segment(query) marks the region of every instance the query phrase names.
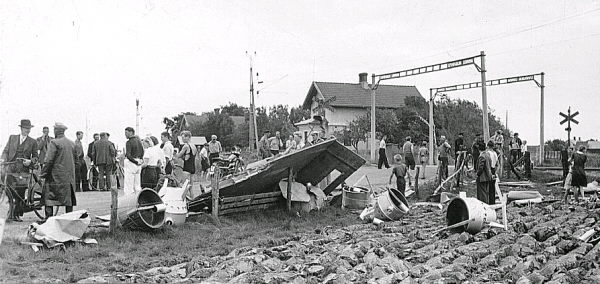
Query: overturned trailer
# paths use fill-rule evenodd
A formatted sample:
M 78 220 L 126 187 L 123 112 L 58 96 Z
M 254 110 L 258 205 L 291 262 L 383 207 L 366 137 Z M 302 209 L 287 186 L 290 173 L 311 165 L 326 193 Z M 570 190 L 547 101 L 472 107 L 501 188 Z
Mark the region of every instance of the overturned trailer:
M 289 177 L 291 172 L 294 181 L 304 184 L 321 185 L 325 194 L 329 194 L 365 163 L 364 159 L 335 140 L 331 139 L 290 154 L 263 160 L 250 164 L 246 171 L 232 176 L 222 178 L 219 182 L 218 190 L 219 206 L 219 214 L 221 215 L 280 206 L 284 205 L 284 199 L 279 187 L 279 182 Z M 212 189 L 200 195 L 188 203 L 189 210 L 195 212 L 212 210 Z M 322 181 L 328 181 L 325 185 Z M 331 179 L 326 178 L 332 175 Z

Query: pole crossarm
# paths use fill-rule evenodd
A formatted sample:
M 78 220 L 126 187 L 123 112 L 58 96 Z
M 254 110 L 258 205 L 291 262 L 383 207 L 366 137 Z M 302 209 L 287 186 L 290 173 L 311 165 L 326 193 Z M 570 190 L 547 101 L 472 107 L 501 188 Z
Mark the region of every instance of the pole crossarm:
M 524 82 L 531 81 L 535 82 L 538 87 L 543 86 L 536 80 L 536 76 L 541 76 L 543 73 L 539 73 L 535 74 L 525 75 L 504 78 L 491 80 L 486 80 L 486 86 L 491 86 Z M 448 86 L 443 87 L 433 88 L 434 94 L 445 92 L 464 90 L 468 89 L 477 88 L 481 88 L 483 82 L 474 82 L 472 83 L 460 84 Z
M 481 68 L 475 61 L 476 58 L 481 57 L 481 54 L 476 56 L 470 57 L 452 61 L 436 64 L 425 66 L 423 67 L 413 68 L 401 71 L 395 72 L 376 75 L 377 81 L 373 88 L 373 89 L 377 89 L 381 81 L 406 77 L 428 73 L 446 70 L 464 66 L 473 65 L 481 72 Z

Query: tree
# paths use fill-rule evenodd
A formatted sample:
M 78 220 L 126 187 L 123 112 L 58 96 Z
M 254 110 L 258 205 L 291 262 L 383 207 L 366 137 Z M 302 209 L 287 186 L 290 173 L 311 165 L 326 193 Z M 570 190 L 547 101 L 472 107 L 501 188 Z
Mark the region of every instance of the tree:
M 546 150 L 551 151 L 561 151 L 563 147 L 567 147 L 567 142 L 559 139 L 552 139 L 554 140 L 549 140 L 545 142 L 545 146 Z
M 245 116 L 248 112 L 248 108 L 244 107 L 232 102 L 230 102 L 226 105 L 221 107 L 221 111 L 222 113 L 226 113 L 230 116 Z

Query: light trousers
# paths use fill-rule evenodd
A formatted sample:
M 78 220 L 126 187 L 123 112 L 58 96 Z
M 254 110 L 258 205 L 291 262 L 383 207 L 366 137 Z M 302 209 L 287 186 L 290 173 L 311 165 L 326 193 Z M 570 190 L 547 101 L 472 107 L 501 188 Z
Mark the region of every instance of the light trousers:
M 127 194 L 133 194 L 137 191 L 141 191 L 141 166 L 139 166 L 126 159 L 125 158 L 124 165 L 124 192 L 127 196 Z

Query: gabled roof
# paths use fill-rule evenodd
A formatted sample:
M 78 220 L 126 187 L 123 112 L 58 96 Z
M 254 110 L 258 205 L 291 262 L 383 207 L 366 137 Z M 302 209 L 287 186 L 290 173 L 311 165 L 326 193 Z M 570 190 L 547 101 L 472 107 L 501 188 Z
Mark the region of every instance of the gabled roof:
M 181 124 L 180 125 L 180 130 L 187 129 L 191 128 L 192 125 L 200 125 L 204 123 L 209 119 L 206 115 L 183 115 L 183 120 Z
M 354 107 L 365 108 L 371 106 L 371 90 L 363 88 L 361 84 L 355 83 L 314 82 L 313 82 L 308 92 L 303 104 L 303 109 L 310 109 L 312 102 L 312 98 L 316 95 L 321 95 L 326 101 L 335 96 L 335 100 L 330 102 L 331 107 Z M 415 86 L 385 85 L 379 85 L 376 91 L 376 107 L 385 108 L 396 108 L 404 106 L 404 98 L 411 96 L 422 96 Z

